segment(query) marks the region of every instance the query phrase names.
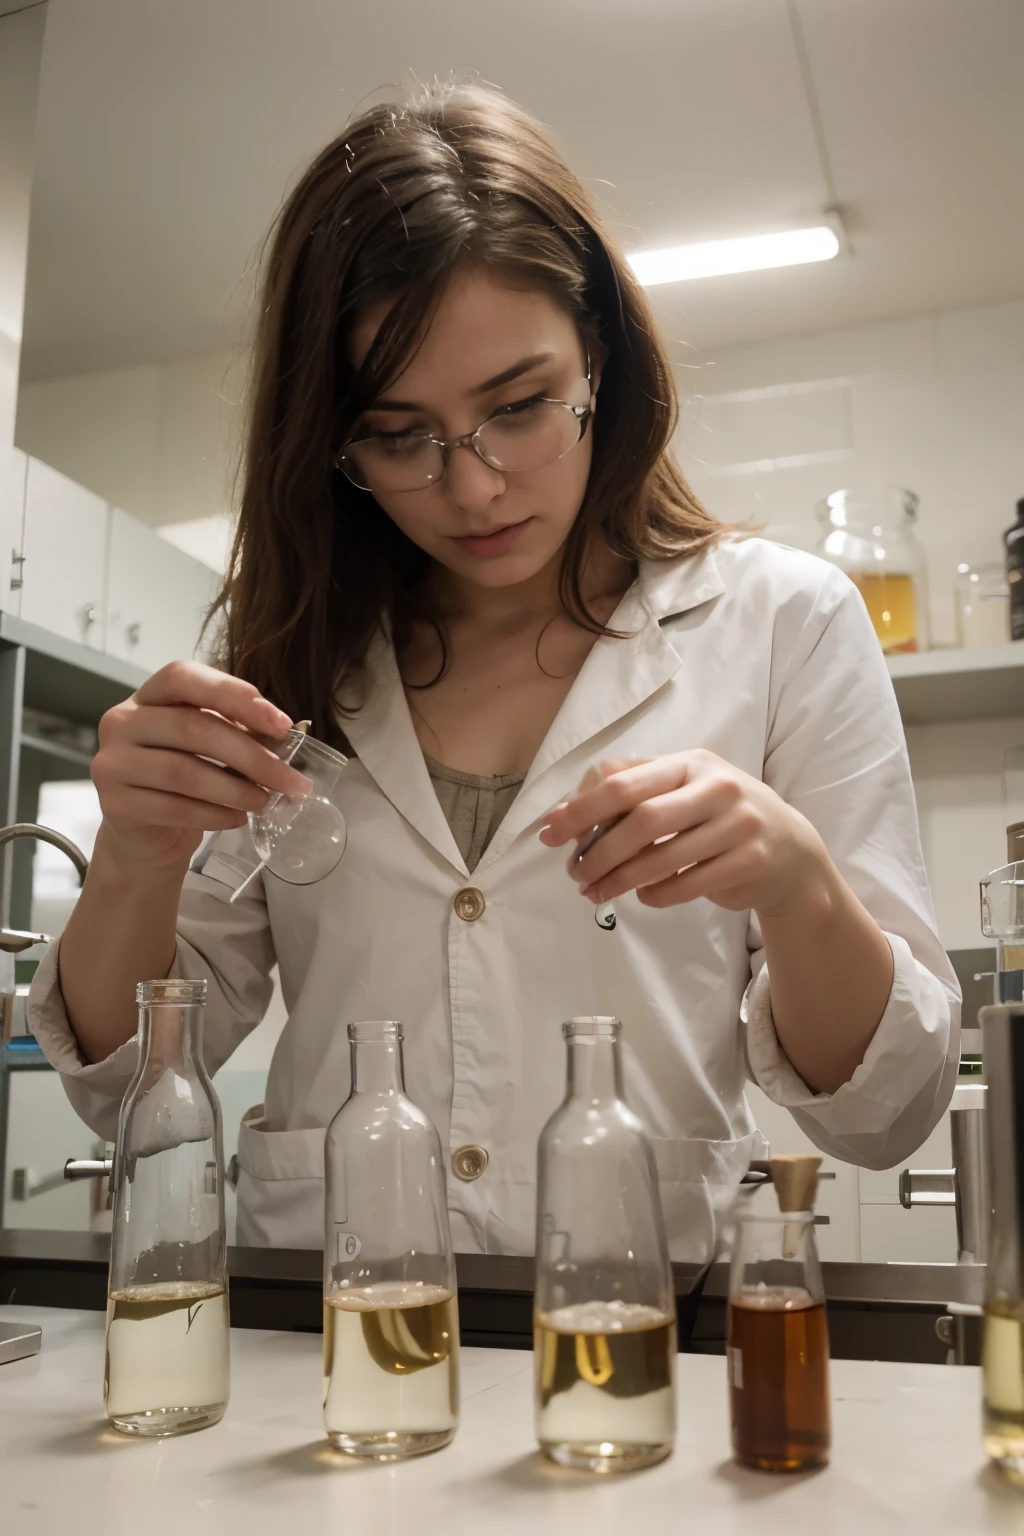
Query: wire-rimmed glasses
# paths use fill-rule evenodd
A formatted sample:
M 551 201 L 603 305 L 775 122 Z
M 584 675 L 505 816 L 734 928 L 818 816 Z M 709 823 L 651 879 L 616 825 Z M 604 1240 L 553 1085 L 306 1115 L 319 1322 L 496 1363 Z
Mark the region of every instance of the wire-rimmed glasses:
M 359 488 L 370 491 L 397 492 L 425 489 L 443 477 L 451 451 L 462 446 L 473 450 L 484 463 L 501 472 L 512 473 L 540 469 L 560 459 L 581 441 L 595 404 L 589 376 L 570 392 L 575 400 L 535 398 L 501 407 L 473 432 L 444 442 L 423 431 L 376 434 L 345 442 L 334 463 Z

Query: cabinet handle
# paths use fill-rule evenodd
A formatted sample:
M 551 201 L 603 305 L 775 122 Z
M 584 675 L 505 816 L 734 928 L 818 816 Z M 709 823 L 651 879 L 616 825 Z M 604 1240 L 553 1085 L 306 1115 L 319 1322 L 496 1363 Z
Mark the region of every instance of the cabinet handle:
M 128 643 L 132 646 L 138 645 L 141 635 L 141 622 L 134 622 L 126 626 L 125 632 Z
M 12 548 L 11 555 L 11 565 L 21 567 L 25 564 L 25 558 L 24 554 Z M 22 576 L 20 574 L 16 576 L 12 575 L 10 581 L 10 591 L 16 591 L 22 589 L 24 584 Z
M 97 604 L 90 602 L 84 605 L 78 612 L 82 622 L 83 630 L 87 633 L 96 620 L 97 610 Z

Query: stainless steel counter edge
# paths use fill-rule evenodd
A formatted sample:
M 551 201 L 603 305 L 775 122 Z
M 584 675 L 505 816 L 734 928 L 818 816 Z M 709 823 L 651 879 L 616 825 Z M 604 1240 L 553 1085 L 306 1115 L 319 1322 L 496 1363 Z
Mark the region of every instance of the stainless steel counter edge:
M 980 1306 L 984 1298 L 985 1267 L 981 1265 L 881 1263 L 823 1263 L 822 1269 L 827 1299 L 838 1302 L 943 1306 L 950 1302 Z M 96 1270 L 107 1265 L 110 1239 L 106 1234 L 0 1229 L 0 1262 Z M 233 1280 L 307 1287 L 321 1284 L 323 1258 L 321 1251 L 234 1247 L 229 1250 L 229 1269 Z M 527 1256 L 470 1254 L 457 1256 L 459 1286 L 464 1290 L 527 1294 L 533 1290 L 533 1259 Z M 710 1267 L 703 1290 L 706 1297 L 719 1300 L 727 1295 L 728 1265 L 719 1261 Z M 684 1295 L 693 1289 L 701 1270 L 696 1264 L 674 1264 L 677 1295 Z

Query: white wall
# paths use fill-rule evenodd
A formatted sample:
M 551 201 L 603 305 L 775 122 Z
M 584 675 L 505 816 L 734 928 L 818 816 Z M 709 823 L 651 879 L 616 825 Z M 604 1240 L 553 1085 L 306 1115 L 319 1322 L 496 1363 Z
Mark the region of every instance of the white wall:
M 227 517 L 238 444 L 238 401 L 241 390 L 242 359 L 230 353 L 215 353 L 121 370 L 21 384 L 14 440 L 19 448 L 39 458 L 150 526 L 177 525 Z
M 24 305 L 33 152 L 38 86 L 47 9 L 45 5 L 0 16 L 0 592 L 8 592 L 10 554 L 17 520 L 12 459 Z
M 952 594 L 957 562 L 1002 561 L 1001 532 L 1013 522 L 1015 502 L 1024 492 L 1024 302 L 962 310 L 727 350 L 678 371 L 687 399 L 680 430 L 680 454 L 696 488 L 712 509 L 728 519 L 801 526 L 809 534 L 816 529 L 813 504 L 826 493 L 849 484 L 906 486 L 920 495 L 919 535 L 929 558 L 933 643 L 952 644 L 955 637 Z
M 729 350 L 679 371 L 680 387 L 687 392 L 679 438 L 680 455 L 697 491 L 714 511 L 731 520 L 793 528 L 793 539 L 815 535 L 814 502 L 845 484 L 904 485 L 920 494 L 919 535 L 928 555 L 933 643 L 950 644 L 954 638 L 952 595 L 956 563 L 1002 560 L 1001 532 L 1013 522 L 1015 501 L 1024 494 L 1024 302 L 965 310 Z M 908 735 L 925 851 L 943 942 L 951 948 L 980 946 L 977 881 L 1005 858 L 1000 757 L 1006 746 L 1024 744 L 1024 700 L 1016 720 L 910 727 Z

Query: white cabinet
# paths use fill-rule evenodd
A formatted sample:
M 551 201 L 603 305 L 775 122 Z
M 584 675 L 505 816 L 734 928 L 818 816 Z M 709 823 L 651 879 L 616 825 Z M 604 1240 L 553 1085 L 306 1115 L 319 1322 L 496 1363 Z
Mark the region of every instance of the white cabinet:
M 27 455 L 17 448 L 11 448 L 10 453 L 10 475 L 7 504 L 8 510 L 8 532 L 11 542 L 7 600 L 0 605 L 15 614 L 20 614 L 23 557 L 24 517 L 28 461 Z M 8 552 L 5 548 L 0 554 L 0 573 L 4 571 Z
M 27 468 L 19 617 L 68 639 L 101 651 L 104 642 L 106 571 L 109 509 L 105 501 L 36 459 L 29 458 Z
M 110 512 L 110 533 L 106 644 L 107 653 L 153 671 L 175 658 L 193 659 L 205 617 L 219 585 L 215 572 L 162 539 L 148 527 L 116 508 Z

